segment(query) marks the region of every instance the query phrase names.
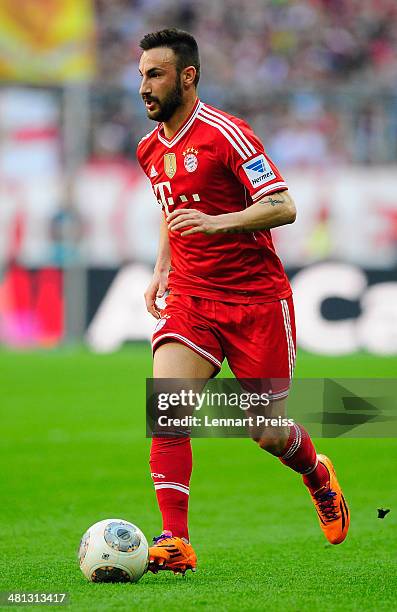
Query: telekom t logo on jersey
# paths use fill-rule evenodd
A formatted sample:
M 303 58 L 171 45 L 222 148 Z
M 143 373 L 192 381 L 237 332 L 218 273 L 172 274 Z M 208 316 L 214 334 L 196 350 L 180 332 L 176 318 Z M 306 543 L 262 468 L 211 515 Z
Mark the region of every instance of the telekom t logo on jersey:
M 167 214 L 169 214 L 169 206 L 174 206 L 175 204 L 172 194 L 171 185 L 169 181 L 163 182 L 154 184 L 153 187 L 154 192 L 159 204 L 164 207 Z M 193 202 L 200 202 L 200 196 L 196 193 L 192 194 Z M 179 198 L 182 203 L 188 202 L 188 197 L 185 195 L 180 195 Z
M 168 215 L 169 211 L 168 206 L 174 206 L 174 201 L 172 195 L 171 186 L 169 181 L 163 182 L 152 185 L 157 199 L 160 205 L 164 207 Z

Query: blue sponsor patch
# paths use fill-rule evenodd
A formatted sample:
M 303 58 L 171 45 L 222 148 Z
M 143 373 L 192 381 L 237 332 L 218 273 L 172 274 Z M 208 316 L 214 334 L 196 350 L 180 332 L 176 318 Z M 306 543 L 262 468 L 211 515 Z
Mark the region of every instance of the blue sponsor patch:
M 265 171 L 265 167 L 263 159 L 260 158 L 260 159 L 249 164 L 247 167 L 248 170 L 253 170 L 261 173 Z
M 244 170 L 253 187 L 264 185 L 270 182 L 276 178 L 276 177 L 269 163 L 263 154 L 262 154 L 242 165 L 242 167 Z

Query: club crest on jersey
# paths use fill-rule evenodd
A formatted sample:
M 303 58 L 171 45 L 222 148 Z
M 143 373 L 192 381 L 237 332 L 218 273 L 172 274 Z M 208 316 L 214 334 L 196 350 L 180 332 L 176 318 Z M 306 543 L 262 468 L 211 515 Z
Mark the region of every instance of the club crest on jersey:
M 276 178 L 276 177 L 269 163 L 263 154 L 262 154 L 247 162 L 242 166 L 245 172 L 253 187 L 265 184 Z
M 175 153 L 168 153 L 164 155 L 164 169 L 166 174 L 169 178 L 173 178 L 175 176 L 177 168 L 176 157 Z
M 183 152 L 184 160 L 184 165 L 186 170 L 191 173 L 195 171 L 197 169 L 198 165 L 198 160 L 197 156 L 198 154 L 198 150 L 197 150 L 192 147 L 191 147 L 187 149 L 187 150 Z

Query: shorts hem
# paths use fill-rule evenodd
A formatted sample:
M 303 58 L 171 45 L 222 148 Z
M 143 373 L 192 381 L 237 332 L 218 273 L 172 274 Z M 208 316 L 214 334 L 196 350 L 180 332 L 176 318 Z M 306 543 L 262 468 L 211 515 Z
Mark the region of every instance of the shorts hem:
M 270 399 L 273 400 L 277 400 L 287 398 L 289 394 L 290 389 L 288 387 L 288 389 L 274 393 L 272 393 Z
M 152 342 L 152 350 L 154 354 L 156 348 L 161 344 L 174 340 L 186 346 L 205 359 L 214 365 L 217 369 L 214 375 L 218 374 L 221 369 L 222 364 L 217 358 L 210 353 L 193 342 L 189 339 L 185 337 L 180 334 L 170 332 L 170 333 L 163 334 L 155 338 Z

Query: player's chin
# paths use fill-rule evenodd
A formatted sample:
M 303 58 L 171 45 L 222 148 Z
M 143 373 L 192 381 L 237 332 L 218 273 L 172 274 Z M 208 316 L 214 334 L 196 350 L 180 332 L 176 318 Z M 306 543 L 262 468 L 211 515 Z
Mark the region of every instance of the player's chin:
M 161 109 L 157 109 L 149 110 L 147 108 L 147 117 L 152 120 L 161 120 L 160 116 L 161 114 Z

